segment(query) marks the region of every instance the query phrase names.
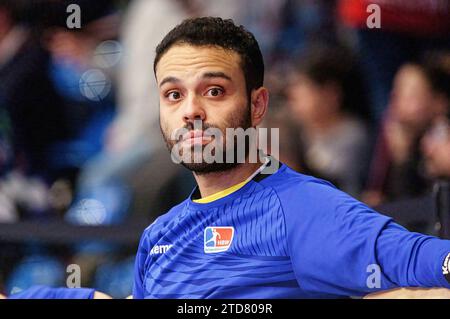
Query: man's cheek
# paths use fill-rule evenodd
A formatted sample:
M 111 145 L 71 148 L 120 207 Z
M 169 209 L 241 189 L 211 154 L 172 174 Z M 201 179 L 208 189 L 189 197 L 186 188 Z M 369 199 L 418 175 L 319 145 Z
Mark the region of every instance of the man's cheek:
M 172 131 L 170 128 L 170 126 L 167 122 L 164 117 L 161 117 L 160 120 L 160 126 L 162 133 L 167 141 L 171 139 Z

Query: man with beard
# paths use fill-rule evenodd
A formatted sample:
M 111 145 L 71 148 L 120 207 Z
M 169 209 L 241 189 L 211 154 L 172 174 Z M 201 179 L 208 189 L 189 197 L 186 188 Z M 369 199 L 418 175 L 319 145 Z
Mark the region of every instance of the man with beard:
M 226 158 L 237 160 L 236 156 L 227 156 L 237 147 L 227 145 L 231 138 L 223 132 L 230 128 L 255 128 L 263 120 L 268 104 L 268 90 L 263 86 L 264 66 L 259 46 L 253 35 L 230 20 L 206 17 L 186 20 L 168 33 L 156 49 L 154 68 L 160 95 L 160 119 L 161 129 L 170 151 L 181 155 L 181 163 L 193 172 L 197 185 L 188 198 L 155 221 L 144 231 L 138 249 L 135 268 L 134 298 L 331 298 L 357 296 L 398 287 L 450 287 L 448 269 L 450 254 L 450 241 L 410 232 L 322 180 L 297 173 L 268 155 L 255 161 L 250 160 L 252 144 L 246 148 L 246 161 L 226 163 L 198 160 L 211 145 Z M 222 133 L 223 139 L 207 132 L 211 127 Z M 268 167 L 279 167 L 275 172 Z

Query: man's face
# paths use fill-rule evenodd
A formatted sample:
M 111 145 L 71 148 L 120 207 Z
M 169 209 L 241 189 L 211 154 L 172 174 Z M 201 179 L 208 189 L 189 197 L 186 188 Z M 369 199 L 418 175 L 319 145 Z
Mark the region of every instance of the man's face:
M 226 152 L 226 128 L 236 128 L 241 127 L 245 129 L 252 126 L 251 113 L 244 75 L 242 70 L 240 57 L 237 53 L 217 47 L 207 46 L 195 46 L 180 44 L 172 47 L 161 57 L 156 69 L 156 76 L 159 89 L 160 109 L 160 123 L 162 134 L 170 151 L 176 145 L 184 154 L 188 151 L 194 156 L 198 156 L 195 151 L 204 149 L 208 145 L 213 146 L 217 145 Z M 233 163 L 208 163 L 204 161 L 193 163 L 193 159 L 187 161 L 183 158 L 182 164 L 189 169 L 198 173 L 204 173 L 222 171 L 237 166 Z M 205 134 L 205 130 L 212 128 L 219 129 L 224 139 L 218 139 L 213 136 Z M 174 139 L 174 132 L 184 129 L 185 134 Z M 201 121 L 202 125 L 194 128 L 194 121 Z
M 431 177 L 446 178 L 450 178 L 450 121 L 444 118 L 438 118 L 430 130 L 426 134 L 422 140 L 422 150 L 425 160 L 427 172 Z

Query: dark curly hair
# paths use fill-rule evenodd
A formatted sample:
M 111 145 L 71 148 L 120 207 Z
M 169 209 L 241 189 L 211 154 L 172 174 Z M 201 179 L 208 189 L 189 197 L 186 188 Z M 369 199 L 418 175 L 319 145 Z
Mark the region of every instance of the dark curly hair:
M 253 34 L 248 31 L 242 26 L 238 26 L 230 19 L 224 19 L 217 17 L 202 17 L 198 18 L 187 19 L 170 31 L 156 48 L 156 54 L 154 62 L 154 71 L 156 74 L 156 66 L 164 54 L 173 46 L 177 44 L 187 44 L 195 46 L 216 46 L 236 52 L 241 57 L 241 67 L 243 71 L 246 82 L 246 87 L 249 97 L 252 90 L 263 86 L 264 78 L 264 64 L 262 54 L 258 44 Z

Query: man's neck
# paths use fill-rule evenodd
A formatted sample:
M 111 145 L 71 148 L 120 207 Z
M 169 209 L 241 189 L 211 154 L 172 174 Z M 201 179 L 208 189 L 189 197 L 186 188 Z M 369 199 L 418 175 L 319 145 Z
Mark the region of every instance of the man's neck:
M 219 192 L 240 183 L 244 181 L 251 176 L 254 172 L 264 164 L 258 160 L 258 163 L 243 163 L 238 165 L 232 169 L 226 171 L 220 172 L 216 172 L 205 174 L 198 174 L 194 173 L 195 178 L 202 198 L 206 197 Z

